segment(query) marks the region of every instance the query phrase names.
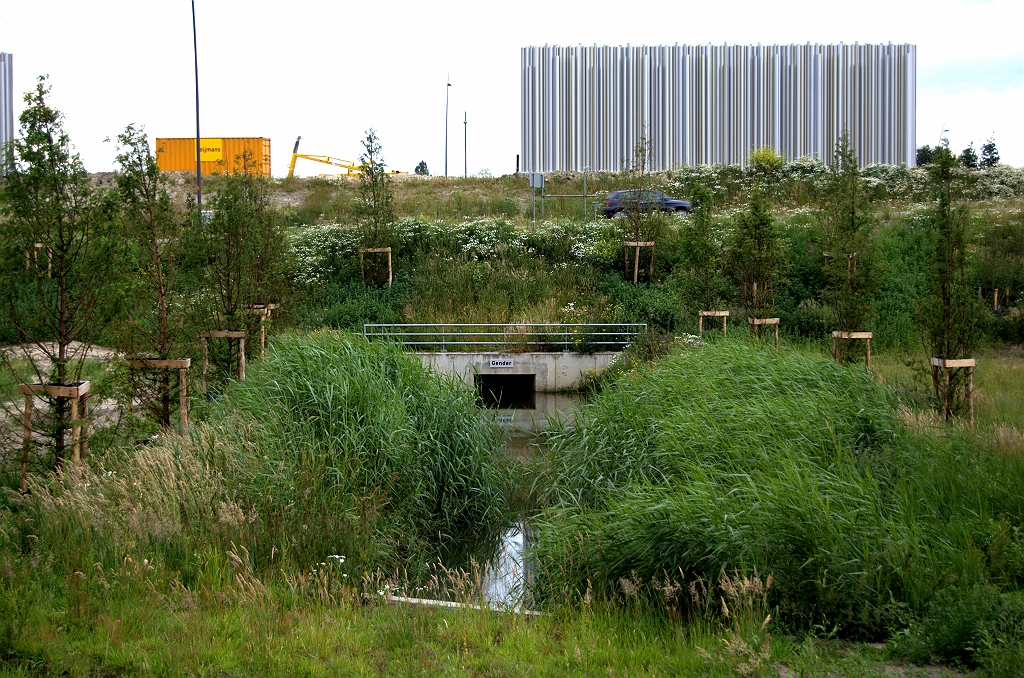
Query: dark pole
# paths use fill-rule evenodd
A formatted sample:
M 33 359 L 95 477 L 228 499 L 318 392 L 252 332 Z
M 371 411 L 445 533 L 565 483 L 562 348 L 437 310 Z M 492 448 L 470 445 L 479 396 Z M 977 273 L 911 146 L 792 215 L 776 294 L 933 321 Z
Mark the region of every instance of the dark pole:
M 192 16 L 194 48 L 195 82 L 196 92 L 196 149 L 197 191 L 197 207 L 200 212 L 201 219 L 202 200 L 201 177 L 201 166 L 200 162 L 201 154 L 200 148 L 201 144 L 200 135 L 199 100 L 198 66 L 195 9 L 194 0 L 191 1 L 192 10 Z
M 468 121 L 467 114 L 464 110 L 464 178 L 468 177 Z
M 449 91 L 447 88 L 451 88 L 450 79 L 450 73 L 446 78 L 447 85 L 446 88 L 446 110 L 445 133 L 445 176 L 448 177 L 448 120 L 449 98 Z

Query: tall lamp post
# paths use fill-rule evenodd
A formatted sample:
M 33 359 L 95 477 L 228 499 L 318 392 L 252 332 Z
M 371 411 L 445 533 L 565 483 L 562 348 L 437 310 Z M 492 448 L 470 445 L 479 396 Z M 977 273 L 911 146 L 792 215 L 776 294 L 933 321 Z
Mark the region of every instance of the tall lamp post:
M 468 178 L 468 121 L 467 114 L 464 110 L 464 178 Z
M 197 183 L 197 207 L 201 219 L 202 209 L 201 168 L 200 160 L 201 156 L 200 122 L 199 115 L 199 93 L 198 70 L 197 44 L 196 31 L 195 7 L 194 0 L 191 1 L 192 15 L 194 50 L 195 84 L 196 94 L 196 165 L 197 175 L 196 179 Z
M 449 94 L 449 88 L 451 87 L 450 78 L 450 73 L 446 78 L 447 85 L 446 86 L 446 109 L 445 132 L 445 176 L 448 177 L 448 126 Z

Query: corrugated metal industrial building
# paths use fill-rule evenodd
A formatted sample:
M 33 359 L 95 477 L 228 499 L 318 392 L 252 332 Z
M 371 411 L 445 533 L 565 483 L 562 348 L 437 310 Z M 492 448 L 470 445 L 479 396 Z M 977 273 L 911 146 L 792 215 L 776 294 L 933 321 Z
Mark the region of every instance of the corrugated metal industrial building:
M 14 116 L 13 65 L 12 54 L 0 52 L 0 151 L 5 148 L 7 143 L 15 138 Z M 0 155 L 0 166 L 3 162 L 3 157 Z
M 807 45 L 542 46 L 522 48 L 522 152 L 525 171 L 590 170 L 621 170 L 643 134 L 649 139 L 652 170 L 663 170 L 683 165 L 744 163 L 752 150 L 766 145 L 775 148 L 789 160 L 809 155 L 829 162 L 835 144 L 845 129 L 862 164 L 916 164 L 916 45 L 906 44 Z

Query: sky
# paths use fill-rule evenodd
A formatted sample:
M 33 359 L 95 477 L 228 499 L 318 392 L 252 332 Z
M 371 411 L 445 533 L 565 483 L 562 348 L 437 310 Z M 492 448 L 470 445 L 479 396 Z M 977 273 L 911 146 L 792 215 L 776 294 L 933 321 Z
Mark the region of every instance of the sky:
M 423 159 L 433 174 L 445 173 L 445 97 L 449 94 L 448 173 L 513 173 L 520 148 L 520 47 L 547 44 L 755 44 L 885 42 L 918 44 L 917 145 L 935 145 L 944 134 L 957 152 L 972 142 L 976 149 L 993 134 L 1004 163 L 1024 167 L 1024 0 L 954 1 L 867 0 L 670 2 L 531 1 L 445 2 L 438 1 L 340 2 L 196 0 L 202 137 L 270 137 L 273 176 L 285 176 L 296 136 L 302 135 L 301 151 L 356 160 L 366 129 L 377 130 L 389 168 L 410 171 Z M 66 127 L 90 172 L 114 170 L 115 138 L 129 122 L 143 125 L 150 137 L 194 137 L 195 111 L 191 9 L 188 0 L 116 2 L 63 2 L 0 0 L 0 50 L 13 54 L 15 92 L 29 91 L 40 74 L 49 74 L 53 104 L 66 115 Z M 330 166 L 300 160 L 295 173 L 308 176 L 332 171 Z

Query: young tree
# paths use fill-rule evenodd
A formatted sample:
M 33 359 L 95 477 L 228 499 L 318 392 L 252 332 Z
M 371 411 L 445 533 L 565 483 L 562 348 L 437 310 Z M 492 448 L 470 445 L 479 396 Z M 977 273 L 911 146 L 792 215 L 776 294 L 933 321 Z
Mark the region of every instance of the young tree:
M 925 145 L 917 148 L 916 157 L 916 165 L 920 167 L 930 164 L 932 162 L 933 148 L 929 145 Z
M 429 172 L 426 161 L 421 160 L 417 165 L 414 170 L 416 175 L 425 176 L 429 176 Z
M 930 184 L 937 200 L 931 211 L 930 221 L 935 248 L 930 271 L 931 293 L 920 311 L 920 319 L 924 332 L 924 340 L 931 356 L 949 359 L 969 358 L 976 346 L 978 301 L 972 293 L 967 270 L 967 229 L 968 211 L 961 203 L 961 194 L 967 179 L 957 159 L 950 151 L 946 143 L 936 149 L 929 171 Z M 948 391 L 938 372 L 933 370 L 934 387 L 940 403 L 945 403 L 943 417 L 948 419 L 959 412 L 965 405 L 965 375 L 958 369 L 951 376 Z
M 364 151 L 359 158 L 361 168 L 359 197 L 356 203 L 356 210 L 362 248 L 371 249 L 390 247 L 393 234 L 393 227 L 396 217 L 391 179 L 382 156 L 382 147 L 375 131 L 371 127 L 363 140 Z M 383 267 L 371 268 L 371 274 L 363 281 L 380 280 L 390 285 L 390 280 L 384 275 L 379 274 Z
M 864 330 L 873 310 L 872 298 L 877 288 L 873 262 L 871 232 L 875 223 L 870 200 L 857 159 L 850 144 L 848 135 L 844 134 L 836 145 L 818 208 L 819 243 L 823 251 L 828 253 L 824 264 L 825 286 L 823 293 L 825 305 L 830 309 L 834 329 L 848 332 Z M 845 346 L 840 342 L 839 352 L 845 351 Z
M 144 131 L 130 124 L 117 138 L 119 173 L 116 180 L 121 203 L 121 221 L 127 257 L 124 263 L 131 273 L 126 282 L 128 301 L 126 305 L 126 321 L 119 335 L 119 346 L 126 355 L 135 358 L 177 359 L 183 357 L 187 343 L 185 332 L 188 305 L 179 293 L 177 259 L 180 249 L 182 214 L 173 206 L 166 189 L 166 178 L 158 168 Z M 158 377 L 159 389 L 156 417 L 163 426 L 170 426 L 171 392 L 169 370 L 161 370 Z
M 375 130 L 369 129 L 363 141 L 364 151 L 359 158 L 361 167 L 359 200 L 355 204 L 364 247 L 387 246 L 392 235 L 392 227 L 396 217 L 391 179 L 382 156 L 382 147 Z
M 971 142 L 968 147 L 963 150 L 959 158 L 961 165 L 969 169 L 978 169 L 978 157 L 977 153 L 973 147 L 973 142 Z
M 994 140 L 994 136 L 990 136 L 988 140 L 982 145 L 981 152 L 981 159 L 979 164 L 982 169 L 989 168 L 996 166 L 1000 161 L 1000 157 Z
M 650 145 L 646 137 L 641 136 L 634 146 L 633 153 L 623 177 L 628 191 L 624 210 L 623 233 L 624 240 L 636 242 L 655 242 L 660 234 L 664 224 L 664 218 L 659 210 L 651 206 L 654 189 L 654 177 L 650 171 Z M 649 267 L 653 271 L 654 248 L 639 248 L 650 249 Z M 632 249 L 626 247 L 626 262 Z M 637 248 L 632 248 L 634 255 L 638 258 Z M 639 268 L 639 262 L 634 260 L 634 268 Z
M 714 210 L 714 193 L 702 183 L 696 182 L 691 185 L 690 196 L 693 210 L 693 214 L 684 230 L 684 246 L 692 274 L 702 289 L 704 310 L 712 310 L 716 299 L 721 270 L 722 248 L 719 235 L 715 230 L 713 214 Z
M 767 317 L 774 311 L 774 294 L 776 286 L 780 281 L 784 259 L 782 238 L 763 192 L 756 187 L 750 193 L 747 208 L 735 216 L 733 236 L 729 251 L 729 262 L 737 281 L 741 284 L 743 301 L 755 318 Z
M 20 117 L 20 134 L 7 148 L 7 173 L 0 188 L 4 219 L 0 219 L 0 238 L 8 261 L 17 264 L 6 268 L 2 285 L 3 305 L 20 339 L 26 346 L 22 354 L 39 382 L 71 386 L 79 381 L 89 342 L 95 338 L 102 323 L 101 306 L 110 287 L 110 276 L 116 248 L 116 209 L 105 194 L 92 192 L 88 175 L 64 128 L 64 116 L 49 104 L 50 89 L 46 77 L 40 77 L 34 90 L 24 96 L 26 107 Z M 55 418 L 51 429 L 55 464 L 64 462 L 69 427 L 69 398 L 57 397 L 50 400 Z M 13 370 L 9 355 L 0 351 L 7 368 Z
M 216 195 L 209 201 L 213 212 L 208 220 L 195 213 L 188 237 L 193 255 L 199 257 L 197 274 L 205 280 L 205 288 L 212 292 L 213 297 L 208 306 L 216 324 L 215 329 L 245 329 L 253 318 L 246 311 L 251 305 L 277 302 L 284 290 L 283 264 L 287 247 L 282 220 L 270 201 L 269 185 L 266 179 L 256 173 L 256 164 L 250 152 L 246 152 L 237 159 L 235 172 L 218 180 Z M 235 358 L 232 348 L 227 355 L 229 366 Z

